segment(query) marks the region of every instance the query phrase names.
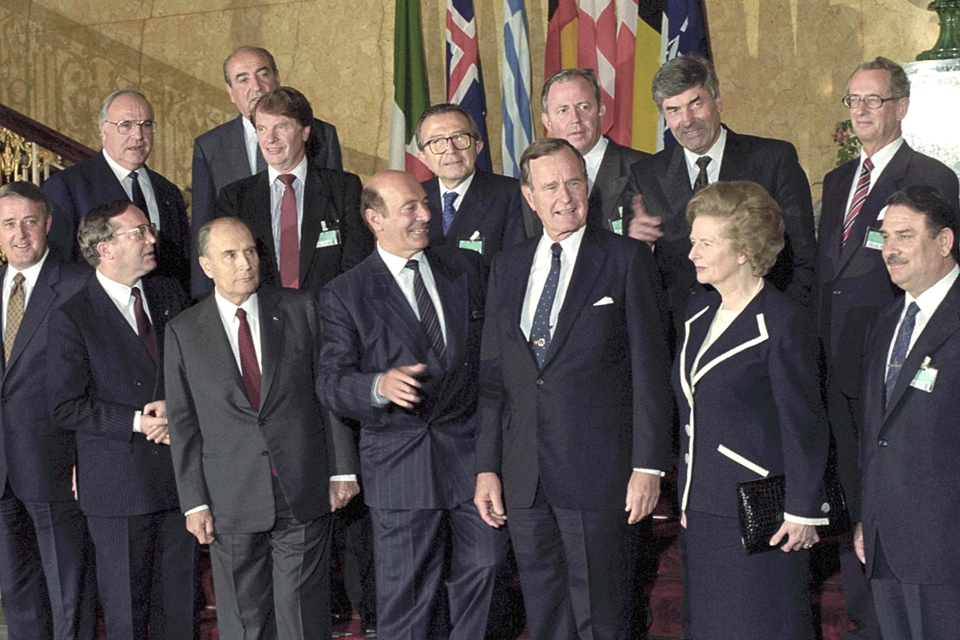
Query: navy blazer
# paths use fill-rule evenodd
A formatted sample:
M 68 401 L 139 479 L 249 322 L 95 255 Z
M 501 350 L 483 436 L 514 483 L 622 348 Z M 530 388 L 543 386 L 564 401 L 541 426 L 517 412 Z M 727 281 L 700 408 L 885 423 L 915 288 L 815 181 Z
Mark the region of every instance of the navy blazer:
M 427 195 L 431 216 L 429 235 L 431 246 L 438 246 L 448 242 L 456 247 L 457 241 L 471 238 L 476 231 L 484 239 L 483 260 L 488 268 L 494 255 L 502 249 L 521 242 L 524 238 L 520 185 L 518 180 L 476 169 L 470 186 L 458 208 L 452 224 L 446 235 L 443 234 L 441 191 L 439 179 L 435 177 L 421 183 Z
M 191 240 L 191 295 L 197 300 L 213 291 L 213 285 L 199 266 L 196 249 L 196 233 L 202 225 L 215 217 L 215 207 L 219 193 L 225 186 L 253 175 L 251 171 L 246 148 L 242 119 L 241 115 L 195 138 L 192 167 Z M 336 128 L 330 123 L 315 119 L 306 146 L 308 161 L 312 166 L 343 171 L 341 150 Z
M 59 425 L 76 433 L 78 490 L 81 509 L 87 516 L 120 517 L 152 513 L 177 507 L 178 503 L 169 446 L 149 442 L 144 435 L 133 432 L 134 414 L 150 402 L 163 398 L 162 371 L 95 276 L 91 276 L 86 286 L 49 315 L 47 366 L 47 392 L 53 415 Z M 165 324 L 183 309 L 184 295 L 176 281 L 159 276 L 143 279 L 143 285 L 155 331 L 162 363 Z
M 953 285 L 917 339 L 904 362 L 889 402 L 885 402 L 886 359 L 904 306 L 903 299 L 894 300 L 879 310 L 869 337 L 863 370 L 863 423 L 861 435 L 861 519 L 863 524 L 867 578 L 872 575 L 877 541 L 882 541 L 883 553 L 889 567 L 900 581 L 915 584 L 960 584 L 960 555 L 957 551 L 956 533 L 960 528 L 960 419 L 956 398 L 960 382 L 960 280 Z M 909 386 L 925 362 L 938 373 L 931 393 Z
M 890 161 L 871 190 L 853 225 L 848 241 L 840 252 L 840 241 L 847 203 L 852 185 L 858 177 L 859 159 L 852 160 L 828 173 L 823 182 L 822 211 L 819 224 L 819 332 L 824 343 L 831 378 L 849 398 L 859 397 L 861 383 L 860 370 L 866 330 L 876 310 L 901 295 L 902 291 L 891 282 L 880 250 L 865 248 L 864 241 L 868 228 L 880 229 L 878 218 L 890 194 L 909 186 L 927 185 L 937 188 L 957 212 L 960 205 L 957 175 L 943 163 L 913 150 L 905 141 Z
M 768 476 L 786 475 L 786 513 L 803 518 L 827 518 L 822 497 L 822 485 L 827 457 L 828 431 L 819 388 L 817 338 L 807 312 L 768 283 L 703 354 L 695 371 L 694 364 L 722 300 L 715 290 L 693 298 L 684 327 L 683 342 L 674 362 L 673 382 L 682 428 L 678 485 L 681 508 L 732 518 L 738 517 L 737 484 L 765 477 L 757 470 L 735 459 L 736 455 L 768 472 Z
M 441 362 L 431 348 L 419 320 L 379 254 L 375 252 L 357 267 L 335 279 L 321 292 L 318 304 L 321 321 L 322 346 L 317 391 L 327 409 L 361 421 L 360 459 L 366 503 L 372 507 L 390 509 L 448 509 L 471 500 L 475 492 L 474 453 L 474 417 L 478 390 L 477 379 L 484 298 L 480 255 L 451 247 L 430 247 L 425 251 L 434 277 L 446 324 L 445 361 Z M 372 406 L 372 387 L 375 377 L 389 368 L 425 363 L 428 368 L 422 379 L 422 402 L 409 411 L 393 404 L 380 408 Z
M 629 207 L 622 207 L 622 199 L 633 165 L 645 158 L 649 157 L 648 153 L 618 144 L 608 138 L 608 144 L 589 195 L 588 225 L 613 231 L 613 221 L 626 217 Z M 523 206 L 524 225 L 527 237 L 539 237 L 542 232 L 542 224 L 533 210 L 525 200 Z M 626 234 L 625 226 L 622 234 Z
M 42 188 L 54 205 L 54 216 L 48 239 L 52 250 L 68 262 L 84 262 L 76 237 L 79 221 L 94 207 L 115 200 L 129 198 L 101 152 L 88 159 L 58 172 L 43 183 Z M 185 204 L 179 188 L 157 172 L 145 166 L 154 190 L 160 218 L 160 227 L 157 248 L 158 266 L 154 273 L 174 278 L 184 287 L 189 285 L 189 261 L 188 252 L 189 230 Z
M 672 418 L 666 351 L 657 305 L 651 252 L 640 243 L 604 230 L 587 226 L 543 367 L 539 367 L 520 325 L 524 299 L 539 237 L 498 253 L 491 270 L 481 357 L 481 385 L 476 472 L 500 472 L 507 506 L 523 508 L 533 505 L 539 482 L 551 506 L 584 510 L 623 509 L 628 481 L 634 468 L 666 470 Z
M 78 265 L 62 265 L 52 253 L 46 258 L 30 296 L 7 363 L 0 363 L 0 486 L 8 482 L 19 499 L 32 502 L 72 501 L 71 480 L 75 456 L 75 440 L 73 432 L 59 429 L 51 417 L 46 388 L 47 371 L 48 317 L 50 312 L 83 287 L 92 273 L 91 269 Z M 4 265 L 0 270 L 0 284 L 4 279 L 8 266 Z
M 317 294 L 334 277 L 358 264 L 372 251 L 374 244 L 373 235 L 363 221 L 359 210 L 361 186 L 360 179 L 354 174 L 308 166 L 304 188 L 303 216 L 300 232 L 300 288 Z M 260 260 L 261 283 L 281 287 L 276 245 L 272 231 L 270 189 L 267 172 L 263 172 L 227 186 L 221 191 L 216 210 L 216 217 L 233 216 L 238 217 L 248 224 L 257 243 Z M 340 241 L 338 245 L 321 247 L 317 246 L 323 226 L 339 230 Z
M 816 286 L 816 245 L 812 201 L 808 179 L 800 165 L 794 146 L 788 142 L 739 134 L 727 129 L 727 138 L 720 169 L 720 181 L 748 180 L 763 186 L 780 206 L 785 225 L 786 245 L 767 277 L 768 281 L 804 307 L 813 306 Z M 681 334 L 690 296 L 706 289 L 697 282 L 693 264 L 688 258 L 690 249 L 689 228 L 685 215 L 686 207 L 693 194 L 683 147 L 677 144 L 635 164 L 621 202 L 624 208 L 626 226 L 632 216 L 631 199 L 641 193 L 649 215 L 662 217 L 663 236 L 656 244 L 655 257 L 662 276 L 677 339 Z

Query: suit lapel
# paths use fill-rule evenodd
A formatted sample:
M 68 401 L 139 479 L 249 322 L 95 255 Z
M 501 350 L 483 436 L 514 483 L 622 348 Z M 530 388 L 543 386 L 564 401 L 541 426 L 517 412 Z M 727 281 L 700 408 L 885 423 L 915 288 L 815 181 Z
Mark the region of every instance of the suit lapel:
M 436 357 L 427 355 L 433 351 L 429 347 L 426 335 L 417 317 L 396 281 L 376 250 L 364 262 L 370 272 L 368 281 L 370 288 L 370 298 L 380 299 L 382 304 L 373 305 L 385 326 L 399 333 L 402 339 L 402 343 L 412 345 L 412 349 L 417 358 L 433 357 L 436 365 L 440 364 Z
M 947 295 L 936 310 L 913 345 L 903 365 L 885 410 L 884 423 L 889 418 L 893 410 L 902 399 L 913 378 L 926 358 L 932 354 L 941 344 L 960 329 L 960 314 L 958 310 L 960 303 L 960 278 L 951 287 Z M 897 305 L 898 310 L 902 311 L 902 305 Z M 937 366 L 937 362 L 932 362 L 933 367 Z M 899 322 L 899 312 L 895 317 Z M 884 369 L 884 379 L 887 374 Z M 889 341 L 885 344 L 889 347 Z
M 693 195 L 689 174 L 684 156 L 683 147 L 676 145 L 674 149 L 665 172 L 658 178 L 671 209 L 671 220 L 678 220 L 682 218 L 682 222 L 685 228 L 686 222 L 682 212 L 687 203 Z
M 251 227 L 254 237 L 259 239 L 262 243 L 264 252 L 261 256 L 261 274 L 275 274 L 275 282 L 265 278 L 266 283 L 280 285 L 280 277 L 276 254 L 276 247 L 273 236 L 270 188 L 268 173 L 264 172 L 258 175 L 251 190 L 250 203 L 242 209 L 249 212 L 245 220 Z
M 547 350 L 542 369 L 546 368 L 569 334 L 580 311 L 588 302 L 588 297 L 600 275 L 607 258 L 607 252 L 601 244 L 597 230 L 586 228 L 568 288 L 558 316 L 557 326 Z
M 597 173 L 589 198 L 589 214 L 594 225 L 606 229 L 605 221 L 616 219 L 613 212 L 626 181 L 627 176 L 620 176 L 621 150 L 613 143 L 609 141 Z
M 333 222 L 328 220 L 329 189 L 328 185 L 324 182 L 316 171 L 308 170 L 304 188 L 303 218 L 300 233 L 300 282 L 302 286 L 316 252 L 316 246 L 324 222 Z
M 57 294 L 54 288 L 59 281 L 59 265 L 52 256 L 48 255 L 32 291 L 26 307 L 6 366 L 7 370 L 11 369 L 30 341 L 56 298 Z M 0 283 L 2 283 L 7 266 L 0 270 Z
M 447 368 L 459 361 L 462 352 L 467 330 L 467 275 L 463 272 L 456 272 L 432 253 L 427 253 L 430 266 L 444 315 L 446 334 L 445 364 Z
M 219 361 L 219 371 L 230 372 L 236 385 L 243 390 L 242 374 L 237 363 L 225 329 L 214 294 L 198 303 L 201 307 L 196 321 L 199 329 L 204 338 L 203 343 L 208 351 Z
M 467 238 L 479 227 L 482 220 L 488 211 L 485 202 L 487 191 L 485 187 L 485 177 L 479 169 L 474 175 L 473 180 L 463 198 L 453 222 L 447 235 L 453 238 Z
M 120 344 L 123 351 L 135 357 L 136 361 L 144 370 L 156 376 L 157 364 L 141 341 L 136 331 L 131 326 L 116 305 L 103 288 L 96 276 L 92 276 L 88 285 L 88 295 L 97 317 L 102 320 L 105 330 L 112 335 L 114 340 Z M 148 298 L 151 313 L 154 313 L 153 301 Z M 158 333 L 158 348 L 162 342 Z
M 754 180 L 753 171 L 754 165 L 752 165 L 749 150 L 742 150 L 742 139 L 734 132 L 727 128 L 727 137 L 720 166 L 719 180 L 725 181 L 746 180 Z
M 534 259 L 540 240 L 540 236 L 527 240 L 514 255 L 512 264 L 507 265 L 504 260 L 504 273 L 509 274 L 506 278 L 504 297 L 504 306 L 509 315 L 509 325 L 514 341 L 522 345 L 522 350 L 526 352 L 528 360 L 535 371 L 539 368 L 535 357 L 527 339 L 523 334 L 520 325 L 526 291 L 531 274 Z M 487 317 L 485 322 L 494 322 L 493 318 Z M 524 273 L 527 277 L 518 277 Z
M 227 154 L 227 161 L 231 168 L 231 175 L 241 176 L 241 179 L 253 175 L 251 171 L 247 151 L 244 128 L 242 120 L 244 116 L 240 115 L 229 123 L 229 128 L 227 132 L 227 146 L 229 151 Z
M 93 157 L 95 163 L 92 173 L 98 177 L 95 185 L 99 190 L 103 188 L 102 199 L 105 202 L 118 199 L 129 199 L 128 195 L 125 191 L 120 181 L 108 163 L 104 155 L 103 151 Z M 81 217 L 87 212 L 78 212 Z
M 827 224 L 820 224 L 821 235 L 818 241 L 827 248 L 821 251 L 821 255 L 826 255 L 831 263 L 821 276 L 821 280 L 826 281 L 833 280 L 840 274 L 841 264 L 846 264 L 849 260 L 849 256 L 844 256 L 840 249 L 841 243 L 843 222 L 846 215 L 846 201 L 858 166 L 857 162 L 848 162 L 839 169 L 837 180 L 838 189 L 832 193 L 829 201 L 825 198 L 822 204 L 822 216 L 828 212 L 837 212 L 836 217 Z M 845 245 L 844 249 L 850 248 Z
M 165 329 L 166 325 L 180 309 L 171 307 L 169 298 L 161 292 L 155 280 L 147 278 L 142 281 L 150 309 L 151 318 L 157 342 L 158 355 L 162 363 Z
M 697 369 L 693 374 L 692 381 L 694 385 L 715 366 L 747 349 L 762 343 L 769 338 L 764 315 L 755 305 L 748 304 L 730 325 L 705 352 L 697 365 Z
M 279 304 L 279 296 L 267 288 L 262 288 L 258 291 L 261 355 L 261 382 L 260 405 L 261 409 L 266 405 L 283 351 L 284 343 L 284 330 L 286 319 L 285 309 Z

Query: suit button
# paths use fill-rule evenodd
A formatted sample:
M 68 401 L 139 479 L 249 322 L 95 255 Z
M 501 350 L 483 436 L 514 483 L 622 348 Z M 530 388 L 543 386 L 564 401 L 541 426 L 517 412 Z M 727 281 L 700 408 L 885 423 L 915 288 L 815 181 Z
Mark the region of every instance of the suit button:
M 141 386 L 142 384 L 140 380 L 135 380 L 137 381 L 134 381 L 135 386 Z
M 882 447 L 886 447 L 888 445 L 888 441 L 884 440 L 879 440 L 878 442 L 878 446 Z
M 260 427 L 264 427 L 265 425 L 265 421 L 263 420 L 258 420 L 258 426 Z
M 264 451 L 260 454 L 263 456 L 269 456 L 269 452 L 268 451 Z
M 830 506 L 828 502 L 824 502 L 821 506 L 821 513 L 826 514 L 830 512 Z
M 684 426 L 685 432 L 688 436 L 692 435 L 692 429 L 690 424 L 689 423 Z
M 542 386 L 544 383 L 543 379 L 538 379 L 537 378 L 536 383 L 538 386 Z
M 833 293 L 833 295 L 841 295 L 841 291 L 839 290 L 835 290 L 831 293 Z

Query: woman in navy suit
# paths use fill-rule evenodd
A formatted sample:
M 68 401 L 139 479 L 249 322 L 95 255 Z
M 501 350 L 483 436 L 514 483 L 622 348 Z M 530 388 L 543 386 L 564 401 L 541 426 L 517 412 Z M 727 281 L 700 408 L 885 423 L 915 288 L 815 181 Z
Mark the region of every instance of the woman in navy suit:
M 687 205 L 692 259 L 699 282 L 715 289 L 691 298 L 682 343 L 674 365 L 673 381 L 683 427 L 678 482 L 687 549 L 688 582 L 685 593 L 690 600 L 692 637 L 714 640 L 805 640 L 814 636 L 808 593 L 809 549 L 819 541 L 814 525 L 827 523 L 820 491 L 827 454 L 827 432 L 819 392 L 815 324 L 803 309 L 763 280 L 784 245 L 784 224 L 777 204 L 760 185 L 750 182 L 718 182 L 700 191 Z M 743 549 L 738 520 L 737 484 L 783 473 L 786 479 L 785 521 L 769 543 L 778 549 L 751 556 Z

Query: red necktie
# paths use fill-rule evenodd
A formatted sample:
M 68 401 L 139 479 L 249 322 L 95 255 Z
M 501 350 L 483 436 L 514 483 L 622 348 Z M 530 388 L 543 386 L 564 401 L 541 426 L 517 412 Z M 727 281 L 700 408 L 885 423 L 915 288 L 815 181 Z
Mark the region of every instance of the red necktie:
M 261 375 L 250 328 L 247 319 L 247 312 L 239 307 L 236 312 L 239 323 L 238 338 L 242 377 L 247 396 L 254 410 L 259 411 L 260 405 Z
M 156 338 L 152 324 L 144 309 L 142 301 L 141 292 L 138 287 L 131 288 L 131 294 L 134 298 L 134 310 L 138 335 L 141 341 L 155 362 L 158 362 L 158 356 Z
M 842 249 L 850 234 L 856 217 L 862 208 L 869 191 L 871 178 L 871 173 L 874 167 L 872 160 L 868 157 L 864 162 L 857 184 L 853 199 L 849 210 L 844 219 L 842 234 L 841 247 Z
M 297 207 L 296 197 L 292 182 L 297 178 L 292 174 L 282 174 L 277 177 L 285 186 L 281 201 L 280 226 L 280 274 L 282 286 L 288 288 L 299 288 L 299 241 Z

